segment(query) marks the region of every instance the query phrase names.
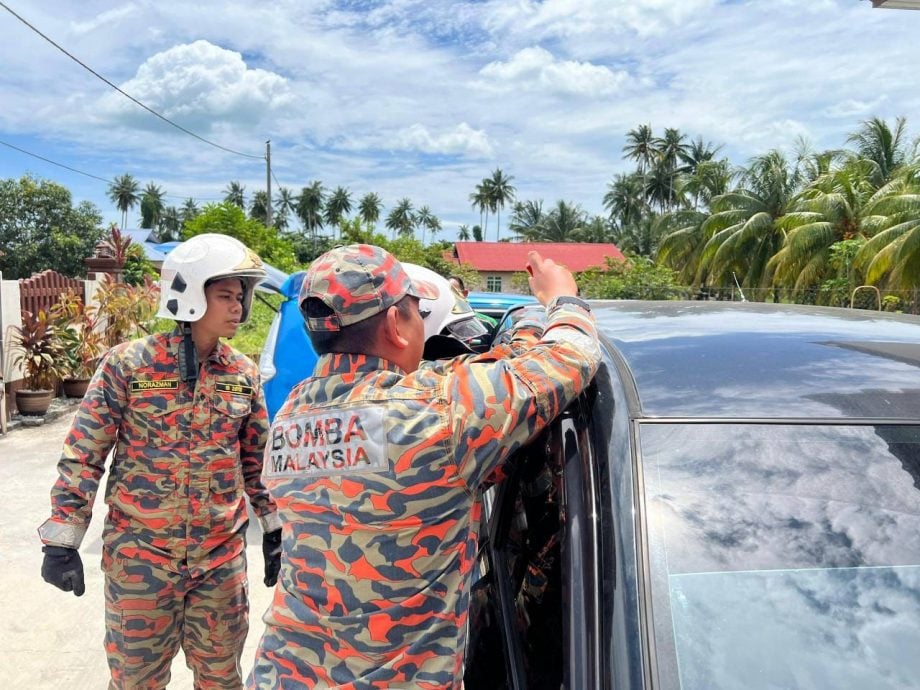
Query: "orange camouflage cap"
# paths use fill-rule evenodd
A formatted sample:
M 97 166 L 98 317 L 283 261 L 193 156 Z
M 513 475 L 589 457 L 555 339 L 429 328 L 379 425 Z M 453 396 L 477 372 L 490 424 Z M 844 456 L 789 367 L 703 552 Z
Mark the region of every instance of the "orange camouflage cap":
M 380 313 L 409 295 L 419 298 L 437 299 L 439 292 L 437 287 L 425 281 L 411 279 L 399 261 L 389 252 L 379 247 L 365 244 L 354 244 L 333 249 L 318 257 L 307 270 L 299 296 L 299 304 L 308 329 L 312 331 L 336 331 Z M 324 318 L 309 317 L 304 310 L 304 302 L 310 298 L 318 298 L 332 310 L 332 314 Z

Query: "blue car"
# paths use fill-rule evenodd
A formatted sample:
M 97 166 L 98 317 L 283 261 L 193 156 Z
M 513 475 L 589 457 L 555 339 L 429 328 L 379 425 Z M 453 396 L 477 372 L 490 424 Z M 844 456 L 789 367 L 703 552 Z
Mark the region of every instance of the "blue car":
M 298 297 L 305 273 L 301 271 L 289 276 L 278 289 L 285 298 L 269 330 L 260 359 L 260 369 L 269 417 L 272 421 L 293 387 L 312 373 L 316 362 L 317 356 L 306 333 L 303 320 L 299 310 Z M 473 309 L 498 320 L 510 309 L 521 305 L 538 303 L 533 296 L 498 293 L 470 292 L 468 300 Z

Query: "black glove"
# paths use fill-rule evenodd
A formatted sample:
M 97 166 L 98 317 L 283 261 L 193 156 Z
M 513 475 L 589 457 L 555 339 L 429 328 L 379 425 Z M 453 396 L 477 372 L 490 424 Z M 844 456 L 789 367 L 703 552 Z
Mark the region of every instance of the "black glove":
M 78 551 L 72 548 L 47 545 L 43 547 L 44 557 L 41 572 L 43 579 L 47 582 L 66 592 L 73 591 L 76 596 L 82 596 L 85 591 L 83 564 Z
M 281 548 L 281 528 L 277 530 L 263 534 L 262 550 L 265 563 L 265 574 L 263 582 L 267 587 L 272 587 L 276 584 L 280 570 Z

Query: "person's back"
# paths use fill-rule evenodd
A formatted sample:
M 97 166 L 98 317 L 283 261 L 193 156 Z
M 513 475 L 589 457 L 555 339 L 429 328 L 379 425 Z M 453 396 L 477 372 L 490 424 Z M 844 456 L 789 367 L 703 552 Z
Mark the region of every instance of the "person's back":
M 591 315 L 578 304 L 551 309 L 546 339 L 513 358 L 501 359 L 489 353 L 418 366 L 418 359 L 368 343 L 369 353 L 328 353 L 321 356 L 314 375 L 295 388 L 274 422 L 266 450 L 263 479 L 277 502 L 285 526 L 281 576 L 250 680 L 250 687 L 459 687 L 468 603 L 469 574 L 474 563 L 480 507 L 479 486 L 500 467 L 501 461 L 532 437 L 565 407 L 591 379 L 599 357 Z M 329 272 L 320 258 L 312 282 L 331 293 L 336 314 L 348 315 L 349 301 L 335 282 L 335 268 L 348 263 L 354 247 L 334 250 Z M 399 276 L 400 289 L 379 303 L 385 313 L 406 294 L 420 296 Z M 375 252 L 366 269 L 373 276 L 374 264 L 390 260 Z M 312 335 L 328 321 L 307 318 Z M 315 297 L 306 281 L 306 300 Z M 364 305 L 364 294 L 353 299 Z

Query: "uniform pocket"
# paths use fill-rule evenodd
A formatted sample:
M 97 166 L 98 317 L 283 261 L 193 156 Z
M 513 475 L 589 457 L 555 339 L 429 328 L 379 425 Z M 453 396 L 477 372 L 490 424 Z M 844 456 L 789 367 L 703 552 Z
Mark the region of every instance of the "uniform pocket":
M 183 408 L 175 395 L 146 394 L 132 398 L 129 417 L 125 433 L 143 443 L 148 447 L 155 448 L 180 442 L 182 435 L 182 418 Z
M 223 447 L 229 450 L 235 451 L 240 429 L 251 410 L 251 399 L 247 396 L 242 396 L 217 393 L 211 397 L 211 438 Z

